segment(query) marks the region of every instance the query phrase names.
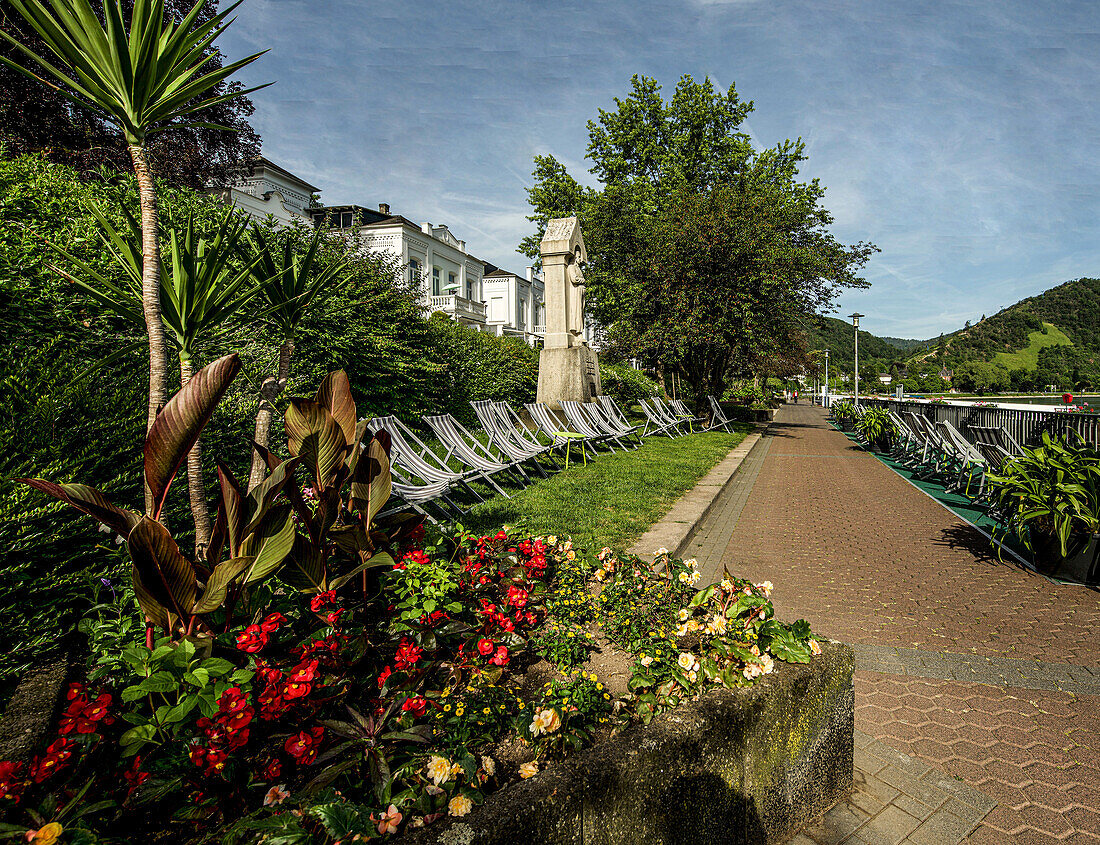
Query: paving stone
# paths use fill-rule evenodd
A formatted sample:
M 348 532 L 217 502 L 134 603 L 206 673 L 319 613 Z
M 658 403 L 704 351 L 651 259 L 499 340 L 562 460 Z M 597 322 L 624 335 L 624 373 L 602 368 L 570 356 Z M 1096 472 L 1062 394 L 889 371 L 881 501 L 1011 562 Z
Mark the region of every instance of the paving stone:
M 959 842 L 969 834 L 975 843 L 1088 842 L 1100 845 L 1100 800 L 1100 592 L 1056 583 L 992 554 L 988 539 L 829 426 L 820 408 L 784 406 L 752 454 L 753 473 L 740 472 L 699 527 L 690 548 L 706 577 L 719 577 L 724 566 L 741 577 L 774 582 L 773 600 L 779 619 L 807 619 L 816 632 L 852 644 L 856 652 L 856 741 L 863 788 L 851 800 L 884 802 L 879 814 L 902 812 L 921 822 L 905 840 L 923 845 Z M 907 782 L 899 753 L 931 769 Z M 855 843 L 879 833 L 865 821 L 845 834 Z M 865 811 L 847 806 L 832 811 L 832 825 Z M 815 843 L 820 840 L 814 828 L 805 832 Z

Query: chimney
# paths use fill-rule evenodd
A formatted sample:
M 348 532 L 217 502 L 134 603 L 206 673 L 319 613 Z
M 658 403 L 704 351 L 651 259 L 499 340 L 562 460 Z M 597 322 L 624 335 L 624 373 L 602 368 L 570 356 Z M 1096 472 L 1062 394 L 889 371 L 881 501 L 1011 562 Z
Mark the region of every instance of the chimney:
M 528 282 L 534 282 L 534 267 L 529 265 L 526 269 L 526 278 Z
M 426 234 L 430 236 L 432 235 L 432 227 L 430 222 L 425 222 L 421 224 L 421 231 Z
M 388 203 L 379 203 L 378 208 L 379 212 L 386 215 L 390 215 L 390 207 Z

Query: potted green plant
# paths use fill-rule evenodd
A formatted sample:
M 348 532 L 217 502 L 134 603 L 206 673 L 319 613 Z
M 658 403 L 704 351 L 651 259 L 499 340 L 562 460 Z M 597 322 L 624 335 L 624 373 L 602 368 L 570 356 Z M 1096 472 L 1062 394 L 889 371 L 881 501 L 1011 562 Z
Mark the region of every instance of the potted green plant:
M 851 431 L 853 426 L 856 415 L 855 406 L 848 400 L 837 402 L 832 405 L 832 414 L 839 427 L 844 431 Z
M 886 408 L 870 407 L 855 423 L 855 428 L 873 451 L 880 453 L 888 451 L 896 434 L 896 427 Z
M 1071 445 L 1044 432 L 1041 446 L 1023 449 L 1023 454 L 1006 463 L 999 475 L 989 475 L 995 486 L 993 497 L 994 508 L 1006 513 L 1009 529 L 1034 556 L 1036 567 L 1049 574 L 1089 583 L 1097 581 L 1097 559 L 1100 552 L 1100 451 L 1085 443 Z

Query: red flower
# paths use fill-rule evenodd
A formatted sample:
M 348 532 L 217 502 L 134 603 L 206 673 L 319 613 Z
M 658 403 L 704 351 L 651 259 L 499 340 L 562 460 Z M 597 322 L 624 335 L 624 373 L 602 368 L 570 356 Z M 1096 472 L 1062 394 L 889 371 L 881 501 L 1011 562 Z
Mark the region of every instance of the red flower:
M 430 564 L 430 559 L 423 550 L 418 549 L 414 549 L 409 551 L 403 556 L 401 568 L 405 568 L 405 564 L 409 562 L 415 563 L 421 565 L 426 565 Z
M 248 653 L 255 653 L 261 651 L 268 643 L 268 634 L 258 625 L 250 625 L 244 631 L 237 634 L 236 641 L 238 649 Z
M 129 786 L 127 798 L 140 786 L 150 779 L 151 776 L 149 772 L 140 771 L 141 755 L 135 757 L 133 762 L 129 768 L 123 772 L 123 777 L 125 781 Z
M 269 781 L 275 780 L 281 775 L 282 765 L 278 757 L 273 757 L 264 768 L 261 774 L 262 779 Z
M 261 719 L 271 721 L 278 718 L 290 709 L 291 704 L 284 700 L 280 694 L 281 684 L 272 683 L 261 693 L 258 699 Z
M 492 664 L 503 667 L 509 662 L 509 655 L 506 646 L 502 645 L 498 647 L 494 656 L 490 661 Z
M 292 670 L 282 691 L 283 698 L 290 700 L 307 696 L 312 690 L 312 682 L 317 679 L 319 662 L 316 658 L 306 663 L 301 663 Z
M 279 612 L 275 612 L 270 614 L 261 622 L 260 627 L 263 632 L 269 634 L 274 633 L 281 625 L 287 621 L 285 616 Z
M 310 765 L 316 760 L 324 735 L 324 727 L 316 726 L 307 731 L 302 731 L 288 738 L 284 745 L 285 751 L 300 765 Z
M 413 696 L 406 699 L 402 705 L 402 711 L 411 713 L 416 717 L 422 717 L 426 711 L 428 703 L 426 699 L 420 696 Z
M 496 541 L 505 541 L 507 538 L 507 532 L 501 529 L 495 536 Z
M 479 653 L 484 656 L 488 656 L 489 654 L 493 653 L 495 646 L 494 642 L 491 639 L 483 638 L 477 642 Z
M 508 587 L 507 598 L 508 604 L 514 607 L 520 608 L 526 605 L 528 598 L 528 591 L 515 585 Z
M 386 666 L 380 674 L 377 680 L 378 686 L 380 690 L 383 687 L 388 679 L 392 673 L 392 667 Z
M 44 756 L 40 759 L 36 757 L 32 765 L 31 778 L 37 783 L 41 783 L 62 769 L 72 754 L 74 743 L 70 740 L 61 737 L 56 740 L 48 747 Z
M 0 761 L 0 801 L 7 800 L 18 803 L 25 781 L 22 775 L 25 764 L 15 761 Z
M 396 651 L 394 666 L 398 671 L 404 671 L 410 668 L 420 660 L 423 652 L 423 649 L 404 638 Z
M 344 611 L 342 607 L 322 615 L 324 620 L 329 626 L 336 627 L 340 617 Z
M 335 590 L 329 590 L 317 594 L 311 599 L 310 606 L 311 610 L 316 613 L 323 607 L 336 603 Z

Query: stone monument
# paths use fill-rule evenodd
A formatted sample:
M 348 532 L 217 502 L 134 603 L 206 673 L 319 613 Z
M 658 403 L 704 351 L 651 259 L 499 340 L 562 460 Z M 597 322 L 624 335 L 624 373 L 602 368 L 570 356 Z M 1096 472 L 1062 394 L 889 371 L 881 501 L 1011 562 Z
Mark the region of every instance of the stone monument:
M 597 355 L 584 341 L 584 285 L 583 265 L 587 258 L 578 220 L 574 217 L 550 219 L 540 246 L 545 292 L 546 333 L 544 347 L 540 354 L 537 401 L 559 410 L 561 400 L 592 401 L 602 392 Z

